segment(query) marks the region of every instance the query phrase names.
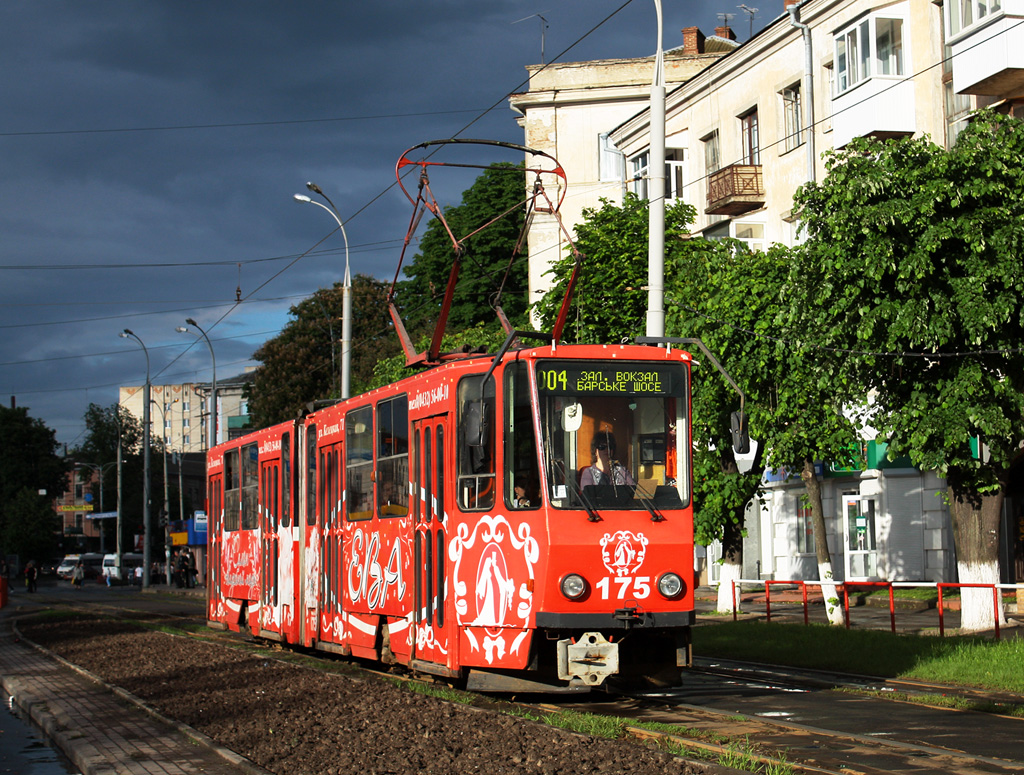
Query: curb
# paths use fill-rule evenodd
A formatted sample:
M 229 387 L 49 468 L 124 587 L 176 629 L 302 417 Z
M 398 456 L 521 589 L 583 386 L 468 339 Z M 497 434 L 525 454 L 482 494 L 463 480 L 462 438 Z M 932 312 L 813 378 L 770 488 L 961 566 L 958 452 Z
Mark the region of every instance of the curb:
M 65 712 L 52 711 L 45 700 L 40 699 L 16 677 L 0 676 L 4 687 L 12 699 L 76 766 L 89 775 L 116 775 L 118 770 L 103 758 L 93 745 L 74 729 L 74 722 Z M 227 762 L 254 775 L 275 775 L 245 757 L 221 745 L 211 738 L 188 725 L 165 716 L 140 698 L 121 688 L 108 683 L 89 671 L 68 661 L 42 646 L 24 637 L 15 619 L 10 622 L 12 630 L 19 641 L 59 664 L 75 672 L 108 691 L 123 701 L 137 708 L 161 724 L 184 735 L 195 744 L 200 745 L 217 754 Z

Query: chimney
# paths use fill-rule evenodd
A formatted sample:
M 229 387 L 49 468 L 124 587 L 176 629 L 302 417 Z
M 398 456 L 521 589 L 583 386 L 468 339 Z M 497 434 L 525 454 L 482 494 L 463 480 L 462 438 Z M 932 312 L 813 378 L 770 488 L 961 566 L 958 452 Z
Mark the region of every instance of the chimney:
M 683 41 L 683 53 L 686 55 L 694 55 L 704 53 L 704 47 L 705 37 L 698 27 L 694 26 L 682 29 Z
M 715 36 L 729 40 L 736 40 L 736 36 L 733 30 L 728 26 L 720 26 L 715 28 Z
M 792 6 L 797 4 L 803 0 L 784 0 L 784 10 L 785 10 Z

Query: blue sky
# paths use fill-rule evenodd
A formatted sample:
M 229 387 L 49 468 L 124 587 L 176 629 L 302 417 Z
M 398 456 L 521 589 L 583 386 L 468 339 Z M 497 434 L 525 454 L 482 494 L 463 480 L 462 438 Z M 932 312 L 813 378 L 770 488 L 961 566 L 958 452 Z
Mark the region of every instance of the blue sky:
M 384 0 L 378 3 L 239 0 L 4 0 L 0 7 L 0 391 L 57 432 L 58 440 L 71 446 L 81 440 L 87 404 L 115 404 L 119 385 L 143 383 L 146 363 L 140 347 L 117 334 L 130 327 L 148 347 L 154 384 L 210 380 L 210 356 L 204 344 L 174 330 L 192 316 L 213 339 L 219 379 L 243 371 L 257 346 L 280 331 L 291 305 L 342 278 L 344 245 L 338 233 L 316 246 L 335 226 L 326 212 L 292 201 L 312 179 L 333 199 L 346 223 L 352 272 L 393 277 L 411 208 L 392 186 L 395 162 L 405 149 L 424 141 L 456 136 L 523 142 L 506 95 L 525 89 L 526 65 L 541 63 L 541 46 L 548 62 L 652 55 L 656 39 L 655 5 L 649 0 L 540 0 L 533 2 L 446 0 Z M 749 15 L 731 0 L 663 0 L 665 48 L 681 45 L 681 28 L 696 25 L 709 35 L 727 13 L 741 41 L 749 35 Z M 439 197 L 455 205 L 468 180 L 440 183 Z M 780 0 L 754 14 L 754 32 L 783 12 Z

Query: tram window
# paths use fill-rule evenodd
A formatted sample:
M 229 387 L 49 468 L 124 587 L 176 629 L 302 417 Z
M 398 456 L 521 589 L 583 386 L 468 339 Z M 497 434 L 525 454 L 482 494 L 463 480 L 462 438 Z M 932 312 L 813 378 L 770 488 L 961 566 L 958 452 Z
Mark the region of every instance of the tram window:
M 308 526 L 314 526 L 317 522 L 316 502 L 317 462 L 317 429 L 315 425 L 310 425 L 306 430 L 306 457 L 307 461 L 306 482 L 306 522 Z
M 541 431 L 548 496 L 556 508 L 609 508 L 639 510 L 682 508 L 690 499 L 690 469 L 689 390 L 688 373 L 684 365 L 648 362 L 620 363 L 544 360 L 536 366 Z
M 239 449 L 235 449 L 224 452 L 225 505 L 224 529 L 228 531 L 234 531 L 239 529 L 240 493 Z
M 528 369 L 526 363 L 513 363 L 505 369 L 504 394 L 505 417 L 504 436 L 505 481 L 503 486 L 505 502 L 509 508 L 518 509 L 538 508 L 540 504 L 540 484 L 537 447 L 530 401 L 530 387 L 528 379 Z
M 258 444 L 250 444 L 241 447 L 241 530 L 251 530 L 257 528 L 259 479 L 258 464 Z
M 482 387 L 483 375 L 463 379 L 459 384 L 458 393 L 457 462 L 458 478 L 457 482 L 459 506 L 464 510 L 479 510 L 491 508 L 494 504 L 496 479 L 494 447 L 494 379 L 490 378 Z
M 349 412 L 346 416 L 346 494 L 347 514 L 349 520 L 360 520 L 372 518 L 373 512 L 373 411 L 373 407 L 367 406 Z
M 377 482 L 378 512 L 381 517 L 406 516 L 409 512 L 409 444 L 408 397 L 402 396 L 377 405 Z
M 281 489 L 281 525 L 284 527 L 290 527 L 291 521 L 291 482 L 292 468 L 290 454 L 290 433 L 285 433 L 282 437 L 281 444 L 282 466 Z

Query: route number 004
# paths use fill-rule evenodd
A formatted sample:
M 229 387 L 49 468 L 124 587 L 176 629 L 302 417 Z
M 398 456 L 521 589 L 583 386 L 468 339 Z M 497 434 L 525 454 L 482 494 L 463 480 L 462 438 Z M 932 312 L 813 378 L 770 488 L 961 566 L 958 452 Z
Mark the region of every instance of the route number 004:
M 609 599 L 613 584 L 616 599 L 630 598 L 643 599 L 649 596 L 651 591 L 650 584 L 650 577 L 604 577 L 595 585 L 601 594 L 601 599 L 605 600 Z

